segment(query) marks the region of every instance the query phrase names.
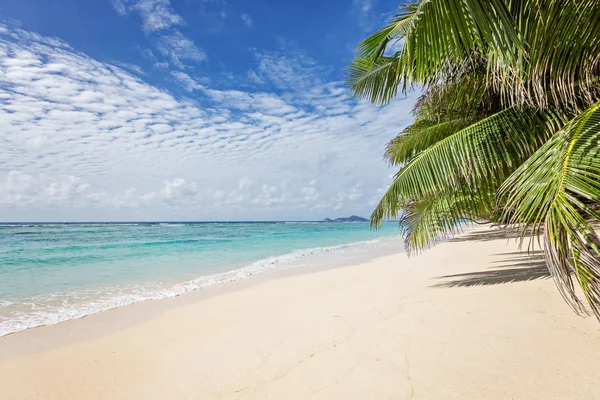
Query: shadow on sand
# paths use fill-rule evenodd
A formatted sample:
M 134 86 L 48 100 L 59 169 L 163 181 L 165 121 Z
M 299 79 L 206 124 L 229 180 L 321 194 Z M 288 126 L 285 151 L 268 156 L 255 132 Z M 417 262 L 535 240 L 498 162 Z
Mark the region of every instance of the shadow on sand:
M 491 228 L 487 231 L 480 231 L 472 233 L 467 233 L 458 237 L 451 239 L 450 242 L 456 242 L 491 241 L 500 239 L 513 240 L 518 240 L 520 236 L 520 231 L 513 229 L 507 229 Z M 528 229 L 525 233 L 526 238 L 532 232 Z
M 492 261 L 493 266 L 484 271 L 456 274 L 432 278 L 443 281 L 432 286 L 438 288 L 470 287 L 475 286 L 504 284 L 508 283 L 529 281 L 539 279 L 549 279 L 550 275 L 544 260 L 543 253 L 539 251 L 528 253 L 526 251 L 520 252 L 512 252 L 498 253 L 493 255 L 496 260 Z M 489 232 L 469 234 L 451 240 L 456 242 L 473 241 L 488 241 L 501 239 L 514 240 L 518 238 L 518 233 L 502 230 L 492 230 Z

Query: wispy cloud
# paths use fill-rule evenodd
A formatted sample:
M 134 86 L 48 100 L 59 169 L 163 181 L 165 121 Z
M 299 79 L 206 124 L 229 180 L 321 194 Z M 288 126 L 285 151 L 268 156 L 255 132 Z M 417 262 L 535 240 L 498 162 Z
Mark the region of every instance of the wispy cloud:
M 187 91 L 191 92 L 195 90 L 200 90 L 205 88 L 200 84 L 194 79 L 187 74 L 180 71 L 172 71 L 171 74 Z
M 373 1 L 371 0 L 353 0 L 352 5 L 354 10 L 364 15 L 371 13 L 373 9 Z
M 268 82 L 280 89 L 303 89 L 320 85 L 323 78 L 326 78 L 330 71 L 327 67 L 320 65 L 313 59 L 304 52 L 292 44 L 288 44 L 285 49 L 278 51 L 267 51 L 254 49 L 254 54 L 256 61 L 256 69 L 249 71 L 249 78 L 254 82 L 258 84 Z
M 145 73 L 143 69 L 139 66 L 134 64 L 127 63 L 115 61 L 111 62 L 117 66 L 139 75 L 145 75 Z
M 252 27 L 253 25 L 253 20 L 251 16 L 249 14 L 245 13 L 240 17 L 247 27 Z
M 259 76 L 256 71 L 252 70 L 249 70 L 247 74 L 249 79 L 255 84 L 261 85 L 265 83 L 265 81 L 260 77 Z
M 168 58 L 172 64 L 181 69 L 185 67 L 184 61 L 189 61 L 196 62 L 204 60 L 206 56 L 205 52 L 200 48 L 193 41 L 174 28 L 179 25 L 186 25 L 182 16 L 175 12 L 169 0 L 113 0 L 113 7 L 117 13 L 123 16 L 127 16 L 131 13 L 136 13 L 141 17 L 143 30 L 148 34 L 154 34 L 156 37 L 156 48 L 159 54 Z M 152 51 L 148 49 L 144 51 L 146 57 L 155 58 L 155 66 L 161 68 L 167 67 L 164 60 L 158 60 Z
M 114 9 L 118 14 L 122 16 L 126 16 L 128 13 L 127 4 L 127 0 L 113 0 L 112 3 Z
M 173 64 L 179 68 L 184 68 L 184 61 L 190 61 L 199 62 L 206 59 L 206 55 L 203 50 L 196 46 L 193 41 L 187 38 L 176 30 L 174 33 L 162 36 L 157 43 L 157 49 L 159 53 L 169 58 Z
M 125 16 L 133 12 L 138 13 L 142 20 L 144 31 L 148 33 L 159 31 L 178 25 L 184 25 L 183 17 L 175 12 L 171 5 L 169 0 L 113 0 L 113 7 L 120 15 Z
M 373 0 L 353 0 L 352 3 L 351 13 L 355 16 L 359 24 L 360 28 L 364 31 L 370 31 L 374 29 L 376 25 L 377 20 L 373 5 Z

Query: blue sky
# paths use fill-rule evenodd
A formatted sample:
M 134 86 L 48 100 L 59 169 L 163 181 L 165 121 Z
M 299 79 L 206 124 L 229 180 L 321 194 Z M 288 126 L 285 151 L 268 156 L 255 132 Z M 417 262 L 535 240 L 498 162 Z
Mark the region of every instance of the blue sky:
M 46 220 L 245 220 L 314 219 L 351 214 L 368 215 L 389 182 L 392 171 L 381 160 L 384 144 L 408 124 L 415 94 L 399 98 L 387 107 L 377 107 L 352 99 L 342 81 L 357 42 L 386 22 L 398 3 L 382 0 L 306 1 L 140 0 L 1 0 L 0 5 L 0 134 L 4 145 L 0 160 L 0 221 Z

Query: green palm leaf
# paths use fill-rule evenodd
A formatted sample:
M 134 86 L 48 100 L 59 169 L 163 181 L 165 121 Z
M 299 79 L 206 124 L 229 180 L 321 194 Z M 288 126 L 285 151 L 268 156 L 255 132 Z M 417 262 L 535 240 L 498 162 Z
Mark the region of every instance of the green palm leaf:
M 388 143 L 383 157 L 392 165 L 400 165 L 411 161 L 414 157 L 434 144 L 445 138 L 470 125 L 470 121 L 466 119 L 455 119 L 453 120 L 436 123 L 426 120 L 422 121 L 418 121 L 405 129 L 402 133 Z
M 407 4 L 400 6 L 400 12 L 391 18 L 386 26 L 373 34 L 361 42 L 357 49 L 357 58 L 376 58 L 383 55 L 388 45 L 393 41 L 398 40 L 406 35 L 412 27 L 417 16 L 418 6 L 418 2 L 412 2 Z
M 505 220 L 512 225 L 522 224 L 523 229 L 533 227 L 533 236 L 543 234 L 547 264 L 562 294 L 576 311 L 582 312 L 583 306 L 575 291 L 572 279 L 574 275 L 594 313 L 600 318 L 600 240 L 589 220 L 600 221 L 600 215 L 592 206 L 600 202 L 600 102 L 591 107 L 568 123 L 507 179 L 500 189 L 500 199 L 506 202 Z
M 392 184 L 373 213 L 371 222 L 376 225 L 386 218 L 395 218 L 398 211 L 398 199 L 423 198 L 448 191 L 459 191 L 464 185 L 472 191 L 485 189 L 481 193 L 488 193 L 490 188 L 496 188 L 508 175 L 538 148 L 549 135 L 551 124 L 544 119 L 550 119 L 550 114 L 541 114 L 532 110 L 518 110 L 510 108 L 502 111 L 475 123 L 439 141 L 420 153 L 397 173 Z M 488 202 L 489 198 L 482 201 Z
M 349 68 L 349 73 L 345 81 L 351 88 L 352 94 L 358 97 L 366 98 L 373 103 L 378 104 L 383 104 L 387 103 L 396 96 L 400 82 L 400 74 L 398 57 L 385 57 L 381 56 L 374 60 L 368 59 L 355 59 L 351 64 Z
M 575 293 L 575 280 L 583 290 L 585 298 L 600 320 L 600 241 L 592 223 L 600 221 L 600 164 L 599 117 L 600 81 L 600 8 L 596 0 L 421 0 L 405 8 L 382 29 L 368 38 L 359 46 L 357 59 L 353 61 L 347 81 L 356 97 L 365 98 L 376 104 L 388 104 L 397 94 L 417 86 L 424 91 L 414 109 L 415 122 L 388 144 L 385 157 L 393 165 L 400 165 L 400 170 L 371 216 L 372 227 L 403 212 L 402 223 L 410 247 L 420 249 L 453 231 L 462 218 L 496 218 L 499 212 L 508 224 L 532 230 L 534 236 L 543 235 L 547 263 L 565 299 L 579 312 L 584 312 L 584 304 Z M 390 57 L 384 52 L 391 42 L 402 38 L 402 49 Z
M 467 220 L 484 219 L 493 212 L 493 203 L 482 204 L 468 192 L 463 191 L 458 193 L 445 193 L 406 203 L 399 221 L 401 230 L 405 237 L 405 247 L 408 253 L 419 252 L 442 240 L 446 239 L 460 231 L 460 226 Z M 476 203 L 481 205 L 475 211 L 471 206 Z M 486 196 L 492 200 L 494 196 Z
M 507 104 L 521 104 L 526 103 L 542 107 L 552 104 L 556 107 L 565 109 L 585 107 L 598 98 L 598 76 L 600 57 L 600 8 L 596 0 L 550 0 L 546 1 L 534 0 L 510 2 L 512 13 L 522 40 L 526 47 L 526 57 L 520 58 L 511 68 L 512 72 L 504 74 L 504 79 L 499 79 L 496 83 L 503 94 Z
M 422 0 L 409 6 L 405 12 L 393 18 L 389 24 L 363 41 L 357 48 L 357 58 L 352 62 L 347 81 L 355 96 L 368 99 L 377 104 L 386 104 L 395 96 L 400 86 L 405 90 L 415 84 L 430 86 L 459 74 L 472 63 L 478 63 L 479 56 L 473 54 L 483 54 L 488 51 L 487 60 L 497 60 L 498 65 L 507 66 L 506 60 L 515 59 L 514 48 L 521 48 L 520 40 L 506 4 L 501 0 Z M 386 46 L 393 40 L 404 39 L 403 49 L 392 57 L 383 57 Z M 360 78 L 368 72 L 371 78 L 367 80 Z M 371 77 L 378 71 L 382 71 L 377 79 Z M 394 75 L 387 74 L 393 70 Z M 380 68 L 385 64 L 386 69 Z

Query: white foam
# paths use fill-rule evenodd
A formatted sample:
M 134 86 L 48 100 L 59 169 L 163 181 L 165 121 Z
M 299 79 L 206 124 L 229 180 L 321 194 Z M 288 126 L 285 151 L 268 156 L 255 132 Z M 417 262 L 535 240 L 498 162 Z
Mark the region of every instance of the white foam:
M 9 306 L 14 304 L 15 303 L 7 300 L 0 300 L 0 308 L 5 308 Z
M 56 292 L 49 295 L 37 295 L 24 302 L 17 303 L 6 300 L 0 301 L 0 336 L 39 326 L 53 324 L 143 301 L 160 299 L 177 296 L 198 289 L 239 280 L 263 272 L 279 268 L 289 268 L 301 266 L 297 261 L 313 255 L 337 252 L 342 252 L 346 249 L 364 245 L 380 243 L 389 236 L 376 239 L 326 247 L 320 247 L 297 250 L 279 256 L 262 259 L 254 262 L 244 267 L 221 273 L 203 276 L 184 282 L 172 284 L 167 284 L 159 282 L 146 284 L 90 289 L 84 289 L 72 292 Z

